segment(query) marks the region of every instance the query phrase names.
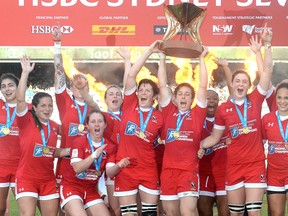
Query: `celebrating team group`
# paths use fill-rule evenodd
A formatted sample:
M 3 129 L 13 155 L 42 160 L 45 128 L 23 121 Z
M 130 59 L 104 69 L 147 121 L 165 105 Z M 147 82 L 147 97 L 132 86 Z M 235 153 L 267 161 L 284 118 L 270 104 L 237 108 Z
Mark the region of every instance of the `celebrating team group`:
M 130 62 L 130 52 L 122 48 L 117 52 L 124 60 L 125 69 L 123 78 L 124 92 L 117 85 L 108 87 L 104 97 L 108 110 L 102 112 L 90 94 L 87 80 L 84 74 L 75 75 L 67 84 L 61 50 L 62 35 L 59 26 L 52 34 L 54 42 L 55 94 L 61 125 L 50 119 L 53 111 L 53 98 L 45 91 L 34 94 L 31 105 L 26 103 L 25 96 L 29 74 L 33 71 L 35 65 L 27 55 L 19 59 L 23 70 L 20 79 L 11 73 L 3 73 L 0 79 L 2 94 L 5 100 L 1 100 L 0 131 L 0 216 L 5 214 L 7 196 L 11 187 L 16 198 L 20 215 L 35 215 L 37 207 L 43 216 L 59 215 L 75 216 L 90 215 L 96 216 L 121 215 L 132 216 L 137 215 L 150 216 L 163 215 L 170 216 L 187 215 L 213 216 L 213 203 L 217 205 L 218 215 L 243 215 L 246 210 L 250 216 L 260 215 L 264 194 L 267 194 L 270 215 L 285 215 L 286 193 L 288 189 L 288 81 L 283 81 L 275 87 L 271 84 L 273 65 L 271 46 L 272 38 L 272 31 L 265 25 L 260 35 L 251 36 L 249 45 L 256 58 L 259 76 L 259 83 L 253 86 L 248 73 L 244 70 L 230 71 L 228 61 L 224 59 L 215 59 L 216 64 L 224 70 L 230 95 L 227 101 L 218 106 L 219 96 L 216 91 L 208 87 L 208 78 L 205 60 L 208 50 L 204 45 L 199 58 L 199 85 L 196 90 L 188 83 L 180 83 L 174 91 L 168 86 L 165 53 L 160 49 L 162 40 L 154 41 L 138 60 L 132 66 Z M 158 83 L 148 79 L 143 79 L 137 84 L 136 77 L 152 53 L 159 54 Z M 263 100 L 265 99 L 271 111 L 262 118 L 261 113 Z M 97 187 L 101 175 L 105 179 L 107 194 Z M 268 153 L 266 158 L 264 150 L 264 142 L 268 143 Z M 54 158 L 58 158 L 56 170 L 54 168 Z M 61 135 L 61 145 L 56 141 Z

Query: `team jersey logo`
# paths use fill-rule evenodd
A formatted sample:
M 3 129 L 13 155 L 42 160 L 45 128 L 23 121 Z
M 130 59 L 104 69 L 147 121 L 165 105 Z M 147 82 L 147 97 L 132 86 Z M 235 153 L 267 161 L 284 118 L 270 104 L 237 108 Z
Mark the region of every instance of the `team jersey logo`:
M 175 140 L 176 139 L 174 135 L 175 133 L 175 129 L 168 129 L 166 140 L 166 142 L 171 142 Z
M 129 121 L 127 124 L 125 131 L 125 134 L 128 135 L 134 135 L 137 127 L 137 125 Z
M 69 129 L 68 136 L 77 136 L 79 131 L 78 130 L 78 126 L 76 125 L 69 125 Z
M 6 136 L 4 132 L 4 130 L 6 127 L 6 125 L 2 124 L 0 124 L 0 137 Z
M 213 152 L 213 148 L 211 147 L 212 148 L 207 148 L 205 151 L 205 155 L 208 155 L 212 153 Z
M 34 149 L 33 156 L 36 157 L 41 157 L 43 154 L 43 147 L 41 146 L 35 146 Z
M 274 144 L 269 144 L 269 154 L 274 154 L 275 152 L 275 148 Z
M 84 171 L 83 172 L 76 174 L 76 177 L 80 179 L 85 179 L 86 175 L 87 177 L 87 173 L 88 172 Z
M 231 133 L 231 137 L 234 138 L 238 137 L 239 133 L 238 127 L 234 127 L 230 128 Z

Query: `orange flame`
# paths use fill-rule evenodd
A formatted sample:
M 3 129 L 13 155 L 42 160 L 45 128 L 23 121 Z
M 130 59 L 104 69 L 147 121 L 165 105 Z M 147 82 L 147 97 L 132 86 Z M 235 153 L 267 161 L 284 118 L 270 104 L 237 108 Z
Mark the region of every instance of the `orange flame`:
M 104 84 L 100 82 L 96 82 L 96 81 L 95 77 L 94 77 L 89 74 L 86 75 L 86 76 L 88 83 L 90 91 L 91 92 L 89 92 L 94 99 L 98 104 L 102 111 L 103 109 L 106 110 L 107 110 L 107 106 L 105 102 L 104 101 L 104 95 L 107 88 Z M 69 79 L 72 79 L 74 75 L 82 73 L 75 68 L 74 63 L 69 57 L 63 54 L 63 64 L 65 71 L 65 72 Z
M 142 67 L 142 68 L 136 77 L 136 82 L 138 83 L 143 79 L 149 79 L 155 82 L 156 83 L 158 83 L 158 81 L 157 77 L 156 77 L 153 75 L 151 73 L 146 67 Z

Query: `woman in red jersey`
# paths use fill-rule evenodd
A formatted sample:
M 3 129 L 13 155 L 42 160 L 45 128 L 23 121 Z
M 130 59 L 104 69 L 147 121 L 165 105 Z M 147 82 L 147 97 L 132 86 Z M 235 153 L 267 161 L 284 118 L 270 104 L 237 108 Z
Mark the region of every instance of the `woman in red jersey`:
M 114 194 L 119 197 L 121 213 L 127 215 L 137 215 L 137 192 L 140 196 L 142 205 L 142 215 L 156 215 L 159 196 L 158 173 L 156 164 L 154 148 L 153 144 L 157 137 L 162 126 L 163 121 L 161 112 L 153 108 L 153 103 L 157 96 L 159 90 L 157 86 L 152 80 L 146 79 L 141 80 L 137 88 L 136 77 L 137 75 L 151 54 L 159 50 L 159 42 L 155 41 L 134 64 L 131 69 L 127 77 L 124 93 L 124 100 L 122 108 L 122 112 L 120 132 L 120 141 L 117 153 L 116 162 L 126 157 L 130 158 L 131 165 L 125 169 L 122 169 L 116 177 L 115 182 Z
M 159 100 L 164 120 L 163 130 L 161 133 L 163 142 L 165 143 L 165 147 L 161 175 L 161 194 L 160 198 L 162 202 L 163 208 L 167 216 L 182 215 L 197 215 L 197 200 L 199 196 L 198 163 L 197 152 L 200 145 L 201 133 L 206 114 L 206 100 L 208 77 L 204 59 L 209 50 L 205 46 L 199 58 L 200 62 L 199 86 L 196 99 L 196 106 L 191 109 L 192 104 L 195 97 L 195 90 L 189 83 L 180 83 L 175 89 L 173 96 L 167 85 L 167 77 L 165 67 L 165 56 L 160 53 L 160 63 L 158 73 L 158 78 L 160 89 L 160 95 Z M 174 101 L 171 100 L 174 95 Z
M 0 216 L 4 215 L 6 210 L 6 200 L 8 196 L 10 187 L 15 194 L 15 175 L 17 168 L 20 156 L 20 151 L 15 150 L 20 148 L 19 143 L 19 130 L 17 125 L 17 121 L 15 121 L 16 113 L 16 106 L 17 102 L 16 97 L 16 91 L 18 86 L 19 80 L 14 74 L 9 73 L 5 73 L 0 76 L 1 92 L 5 100 L 0 99 L 0 104 L 0 153 L 1 151 L 0 160 Z
M 87 117 L 86 123 L 89 131 L 87 135 L 78 138 L 73 141 L 71 151 L 71 165 L 67 168 L 65 176 L 62 180 L 60 189 L 61 201 L 61 208 L 64 209 L 67 214 L 71 216 L 82 215 L 105 216 L 111 215 L 98 193 L 97 186 L 98 181 L 104 171 L 106 171 L 107 175 L 111 177 L 115 176 L 121 169 L 129 165 L 129 158 L 124 158 L 115 165 L 116 146 L 107 139 L 102 136 L 106 127 L 106 119 L 103 113 L 96 110 L 92 110 Z
M 17 121 L 19 129 L 20 148 L 19 151 L 21 152 L 20 159 L 16 174 L 16 198 L 18 205 L 20 215 L 35 215 L 37 202 L 39 202 L 42 215 L 57 215 L 58 209 L 59 195 L 56 189 L 56 179 L 54 173 L 54 157 L 60 157 L 69 155 L 69 149 L 60 149 L 56 147 L 57 137 L 59 130 L 59 125 L 50 119 L 53 111 L 53 104 L 52 97 L 48 94 L 44 92 L 39 92 L 35 94 L 32 100 L 32 109 L 28 111 L 28 107 L 25 101 L 25 92 L 29 74 L 30 74 L 34 67 L 34 63 L 30 64 L 30 58 L 25 56 L 21 58 L 22 74 L 16 94 L 17 100 L 16 113 L 17 111 Z
M 276 89 L 276 104 L 278 109 L 267 114 L 262 118 L 262 125 L 263 139 L 268 141 L 268 155 L 267 176 L 268 180 L 267 195 L 268 200 L 269 212 L 272 215 L 285 215 L 285 209 L 287 196 L 288 186 L 288 83 L 283 82 L 278 85 Z
M 201 141 L 201 147 L 208 148 L 218 143 L 225 129 L 229 131 L 230 145 L 228 141 L 227 156 L 226 183 L 226 187 L 228 199 L 228 204 L 231 215 L 243 215 L 244 210 L 246 205 L 249 215 L 261 215 L 261 209 L 263 196 L 266 188 L 265 161 L 264 149 L 262 144 L 261 123 L 261 115 L 262 103 L 269 89 L 273 65 L 271 48 L 272 32 L 265 26 L 261 36 L 264 42 L 265 48 L 263 71 L 261 75 L 259 83 L 255 89 L 248 96 L 247 92 L 251 85 L 250 76 L 244 71 L 240 70 L 233 73 L 231 86 L 232 88 L 232 96 L 230 100 L 221 104 L 216 111 L 215 122 L 212 134 L 208 137 Z

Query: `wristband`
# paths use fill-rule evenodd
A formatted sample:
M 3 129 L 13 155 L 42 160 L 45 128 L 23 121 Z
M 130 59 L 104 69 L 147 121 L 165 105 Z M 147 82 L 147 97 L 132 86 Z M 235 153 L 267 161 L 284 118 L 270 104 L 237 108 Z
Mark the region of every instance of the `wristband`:
M 100 198 L 104 200 L 106 196 L 107 195 L 103 194 L 99 197 L 102 197 Z
M 264 47 L 267 49 L 271 48 L 271 44 L 270 43 L 268 44 L 264 44 Z
M 99 152 L 97 148 L 96 151 L 95 151 L 89 156 L 93 159 L 96 159 L 97 157 L 97 153 Z
M 54 53 L 57 54 L 61 54 L 61 40 L 60 42 L 56 42 L 55 40 L 54 45 Z

